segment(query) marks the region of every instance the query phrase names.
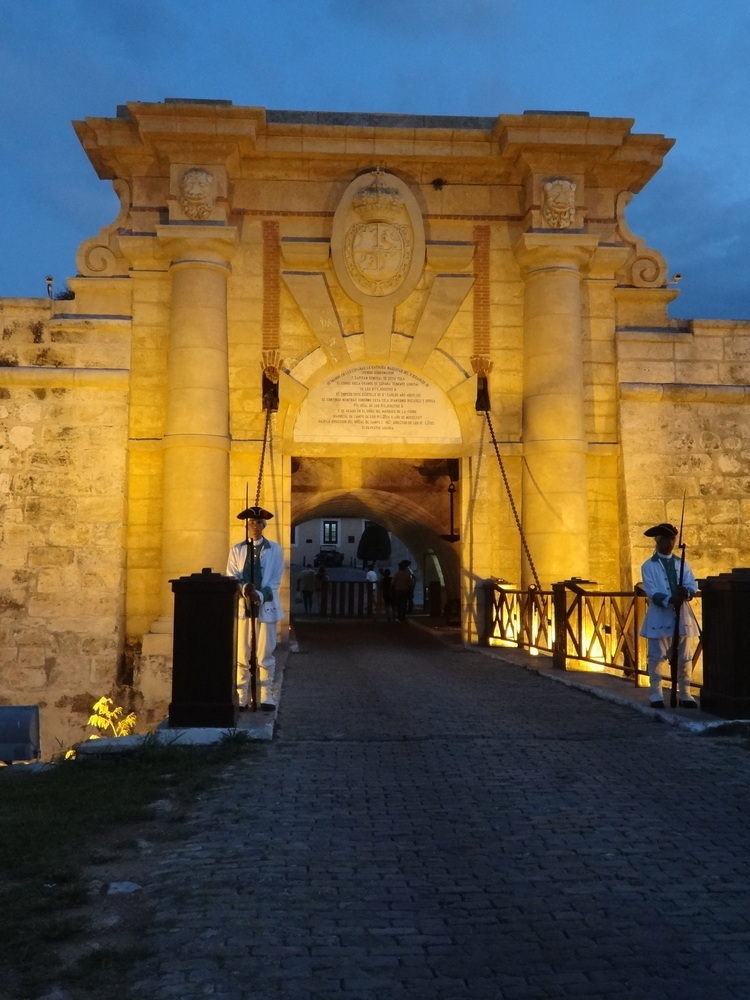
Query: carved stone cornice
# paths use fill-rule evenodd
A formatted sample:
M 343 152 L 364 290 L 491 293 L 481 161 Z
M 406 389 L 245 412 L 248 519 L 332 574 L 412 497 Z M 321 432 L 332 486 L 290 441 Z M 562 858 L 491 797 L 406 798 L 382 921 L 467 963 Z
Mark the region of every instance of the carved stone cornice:
M 157 227 L 156 235 L 158 242 L 172 266 L 187 264 L 227 268 L 239 244 L 239 234 L 237 228 L 225 226 L 178 224 Z
M 521 236 L 514 249 L 524 277 L 537 270 L 572 269 L 582 272 L 587 268 L 599 243 L 599 238 L 593 235 L 557 233 L 526 233 Z

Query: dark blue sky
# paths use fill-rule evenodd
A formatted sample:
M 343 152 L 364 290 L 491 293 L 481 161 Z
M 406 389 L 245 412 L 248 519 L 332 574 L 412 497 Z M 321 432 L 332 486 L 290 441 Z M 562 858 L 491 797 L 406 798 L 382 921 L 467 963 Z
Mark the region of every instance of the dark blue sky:
M 118 104 L 177 97 L 230 99 L 234 104 L 280 109 L 492 116 L 531 109 L 588 111 L 593 115 L 635 118 L 637 132 L 665 134 L 678 140 L 660 172 L 628 209 L 629 228 L 666 256 L 670 273 L 682 272 L 681 295 L 671 311 L 674 316 L 750 319 L 750 186 L 746 178 L 750 147 L 750 7 L 697 0 L 383 0 L 202 0 L 0 0 L 0 191 L 0 297 L 44 296 L 46 274 L 53 274 L 59 288 L 75 271 L 75 249 L 117 215 L 117 202 L 108 182 L 99 181 L 78 143 L 70 121 L 90 116 L 114 116 Z

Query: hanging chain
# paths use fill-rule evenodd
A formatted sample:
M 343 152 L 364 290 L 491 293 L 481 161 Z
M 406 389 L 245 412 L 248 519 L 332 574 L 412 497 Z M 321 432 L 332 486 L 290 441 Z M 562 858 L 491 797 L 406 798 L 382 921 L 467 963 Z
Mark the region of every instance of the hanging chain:
M 255 506 L 259 506 L 265 457 L 272 409 L 269 408 L 265 410 L 266 416 L 264 429 L 263 442 L 259 469 L 255 501 Z
M 515 520 L 525 554 L 527 558 L 537 588 L 540 592 L 542 588 L 537 572 L 527 541 L 522 528 L 521 522 L 513 496 L 510 487 L 491 420 L 489 409 L 485 413 L 492 442 L 499 465 L 500 470 L 504 484 Z

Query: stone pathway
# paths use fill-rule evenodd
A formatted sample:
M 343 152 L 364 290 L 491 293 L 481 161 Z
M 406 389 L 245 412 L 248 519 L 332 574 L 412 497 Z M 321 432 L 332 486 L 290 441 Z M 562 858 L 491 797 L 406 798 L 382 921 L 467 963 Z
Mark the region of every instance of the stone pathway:
M 193 811 L 187 840 L 163 851 L 146 888 L 156 912 L 149 936 L 157 957 L 133 971 L 134 995 L 152 1000 L 335 1000 L 533 1000 L 571 998 L 654 1000 L 724 1000 L 750 997 L 750 857 L 748 853 L 750 754 L 738 741 L 658 724 L 650 716 L 551 682 L 520 667 L 445 643 L 409 625 L 358 622 L 298 626 L 299 651 L 288 658 L 274 742 L 261 744 L 253 760 L 235 765 Z

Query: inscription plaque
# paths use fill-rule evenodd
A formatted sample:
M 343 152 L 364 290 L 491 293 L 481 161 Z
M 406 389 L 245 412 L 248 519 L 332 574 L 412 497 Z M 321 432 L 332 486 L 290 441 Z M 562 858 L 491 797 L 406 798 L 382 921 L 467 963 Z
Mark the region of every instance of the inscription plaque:
M 461 439 L 459 424 L 453 408 L 442 391 L 422 377 L 393 365 L 360 365 L 333 376 L 313 389 L 302 404 L 295 432 L 295 441 L 331 441 L 355 443 L 371 442 L 398 443 L 459 443 Z

